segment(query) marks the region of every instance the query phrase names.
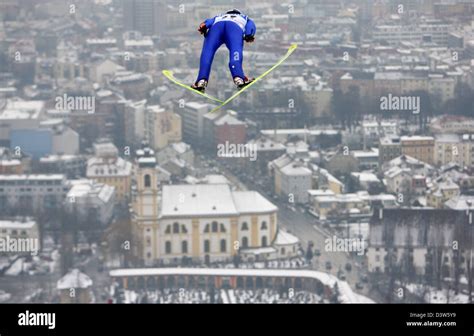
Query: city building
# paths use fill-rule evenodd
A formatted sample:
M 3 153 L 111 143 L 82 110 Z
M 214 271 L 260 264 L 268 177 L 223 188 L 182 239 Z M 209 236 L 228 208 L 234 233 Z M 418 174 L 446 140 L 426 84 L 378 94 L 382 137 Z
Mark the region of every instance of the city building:
M 40 122 L 42 121 L 45 111 L 45 103 L 42 101 L 25 101 L 17 99 L 10 99 L 2 106 L 0 106 L 0 122 L 2 126 L 0 129 L 0 146 L 2 146 L 10 148 L 10 141 L 11 131 L 18 130 L 33 130 L 39 128 Z
M 293 139 L 303 140 L 311 144 L 319 144 L 321 145 L 326 142 L 332 144 L 339 144 L 341 140 L 341 135 L 339 131 L 331 129 L 309 129 L 305 128 L 295 129 L 283 129 L 280 128 L 276 129 L 266 129 L 260 130 L 260 134 L 266 138 L 278 142 L 283 143 L 287 143 Z
M 467 265 L 473 245 L 472 238 L 472 217 L 464 211 L 459 211 L 440 209 L 386 209 L 375 212 L 370 223 L 369 247 L 367 254 L 369 272 L 390 274 L 396 268 L 399 274 L 409 276 L 425 276 L 427 280 L 436 283 L 438 279 L 455 278 L 456 272 L 466 275 Z M 455 240 L 458 244 L 456 249 L 452 248 Z
M 370 120 L 363 120 L 361 127 L 361 130 L 363 134 L 363 139 L 366 146 L 373 144 L 379 143 L 380 138 L 385 137 L 397 137 L 400 131 L 400 127 L 398 122 L 393 120 L 384 120 L 380 121 L 374 120 L 368 119 Z
M 436 117 L 431 120 L 429 127 L 432 132 L 437 133 L 443 133 L 448 134 L 452 133 L 461 134 L 474 134 L 474 118 L 464 117 L 466 116 L 448 115 L 441 115 L 443 116 Z
M 456 79 L 452 77 L 448 77 L 442 74 L 430 74 L 428 78 L 429 78 L 428 85 L 428 93 L 433 96 L 437 97 L 441 102 L 445 102 L 451 99 L 455 98 L 455 88 L 457 83 Z
M 108 79 L 113 77 L 117 72 L 124 71 L 125 69 L 124 67 L 116 63 L 109 59 L 100 59 L 96 61 L 89 64 L 88 76 L 89 80 L 95 83 L 104 83 Z
M 345 174 L 349 174 L 355 171 L 359 171 L 359 162 L 350 152 L 347 147 L 343 148 L 339 148 L 334 151 L 327 152 L 324 158 L 325 167 L 327 171 L 334 175 Z
M 85 157 L 81 155 L 49 155 L 41 158 L 40 157 L 38 170 L 39 169 L 41 173 L 46 174 L 62 174 L 66 175 L 69 179 L 85 176 L 87 161 Z
M 345 189 L 345 186 L 343 182 L 342 182 L 325 169 L 319 168 L 316 171 L 316 175 L 317 185 L 319 189 L 325 189 L 323 188 L 330 190 L 336 194 L 340 194 L 344 193 Z
M 24 162 L 22 156 L 16 156 L 11 154 L 13 154 L 8 148 L 0 147 L 0 174 L 15 174 L 17 175 L 24 174 L 27 168 L 26 162 Z
M 384 173 L 385 184 L 388 192 L 396 194 L 406 194 L 411 192 L 412 188 L 412 182 L 413 178 L 411 169 L 395 167 Z
M 369 172 L 353 172 L 355 173 L 351 173 L 351 178 L 355 183 L 357 187 L 363 190 L 368 191 L 378 191 L 382 190 L 382 185 L 383 185 L 382 181 L 378 178 L 376 174 Z
M 374 82 L 375 72 L 359 71 L 352 71 L 346 73 L 340 77 L 340 88 L 343 93 L 348 93 L 352 87 L 358 88 L 361 97 L 369 97 L 374 92 L 375 88 L 375 80 Z
M 95 181 L 106 184 L 115 188 L 116 198 L 118 202 L 123 202 L 130 198 L 130 193 L 132 174 L 132 164 L 119 156 L 117 148 L 112 143 L 106 142 L 99 143 L 94 144 L 95 156 L 89 159 L 87 163 L 86 177 Z
M 354 157 L 356 160 L 358 164 L 359 170 L 374 170 L 378 169 L 379 165 L 379 152 L 378 148 L 372 148 L 368 150 L 355 150 L 350 152 L 350 155 Z
M 124 112 L 125 140 L 127 144 L 132 144 L 138 146 L 145 138 L 146 113 L 147 101 L 142 99 L 141 101 L 131 101 L 127 102 Z
M 151 0 L 123 0 L 124 26 L 125 30 L 138 31 L 145 35 L 151 36 L 161 34 L 166 27 L 167 7 L 164 3 Z
M 313 172 L 302 162 L 294 159 L 286 154 L 281 157 L 271 162 L 270 165 L 271 173 L 274 180 L 274 187 L 275 193 L 284 199 L 289 201 L 291 203 L 307 203 L 308 199 L 308 190 L 312 189 L 313 183 Z
M 68 191 L 68 184 L 64 175 L 0 175 L 0 205 L 2 212 L 13 209 L 20 211 L 24 210 L 41 211 L 46 211 L 54 209 L 59 209 L 62 205 Z
M 474 211 L 474 196 L 462 195 L 458 195 L 460 196 L 453 197 L 446 202 L 445 205 L 446 208 L 458 211 Z
M 458 164 L 462 167 L 472 167 L 474 164 L 474 134 L 457 134 L 453 133 L 451 134 L 437 134 L 435 137 L 434 163 L 439 166 L 443 166 L 452 163 Z
M 85 220 L 89 226 L 95 224 L 101 226 L 105 226 L 109 224 L 114 216 L 115 198 L 115 192 L 114 187 L 102 183 L 98 183 L 93 180 L 82 179 L 80 180 L 73 180 L 69 182 L 71 187 L 67 195 L 65 206 L 69 213 L 79 220 Z
M 214 138 L 211 144 L 215 149 L 217 145 L 233 144 L 245 144 L 247 140 L 247 127 L 246 123 L 238 119 L 234 116 L 230 114 L 226 113 L 213 121 L 213 132 Z
M 122 92 L 125 98 L 131 100 L 142 100 L 147 98 L 149 92 L 152 88 L 153 80 L 151 76 L 147 74 L 142 73 L 138 73 L 130 71 L 116 71 L 110 83 L 110 85 L 114 88 Z
M 380 139 L 379 148 L 379 165 L 382 166 L 386 162 L 390 161 L 402 155 L 400 139 L 399 137 L 384 137 Z
M 283 155 L 286 151 L 286 147 L 283 143 L 273 140 L 269 137 L 266 136 L 262 136 L 255 139 L 253 139 L 247 142 L 247 147 L 256 149 L 258 159 L 254 161 L 250 160 L 245 160 L 245 165 L 248 171 L 252 172 L 254 174 L 259 174 L 266 175 L 268 171 L 268 164 L 272 161 Z
M 435 139 L 430 136 L 401 136 L 401 147 L 403 155 L 410 156 L 421 161 L 425 162 L 429 164 L 434 164 L 434 153 Z
M 204 135 L 204 124 L 205 116 L 209 111 L 209 105 L 201 103 L 194 102 L 190 102 L 185 104 L 184 108 L 178 110 L 178 112 L 182 118 L 182 132 L 184 141 L 191 143 L 198 143 L 203 141 Z
M 72 304 L 76 303 L 85 304 L 94 302 L 92 290 L 93 282 L 91 278 L 77 269 L 73 269 L 66 274 L 60 279 L 57 282 L 57 289 L 59 292 L 60 299 L 60 303 L 65 304 Z
M 32 157 L 23 152 L 19 149 L 12 151 L 9 149 L 4 147 L 0 147 L 0 174 L 10 174 L 21 175 L 28 174 L 32 172 L 32 167 L 33 161 Z M 20 165 L 17 164 L 20 163 Z
M 397 44 L 401 42 L 411 42 L 415 43 L 428 42 L 433 42 L 443 46 L 447 46 L 448 36 L 453 27 L 451 24 L 438 20 L 433 20 L 411 25 L 396 25 L 392 24 L 376 25 L 373 32 L 373 39 L 376 41 L 382 41 L 387 42 L 390 44 Z
M 169 144 L 174 143 L 181 142 L 182 136 L 181 134 L 182 130 L 181 117 L 173 112 L 167 111 L 161 107 L 156 105 L 146 107 L 146 133 L 149 144 L 152 148 L 158 151 L 168 146 Z
M 463 193 L 469 193 L 474 187 L 474 177 L 466 167 L 462 167 L 454 163 L 453 163 L 443 166 L 439 169 L 439 176 L 434 181 L 443 181 L 450 180 L 459 185 Z
M 293 258 L 298 256 L 300 244 L 300 239 L 292 234 L 288 232 L 283 230 L 279 230 L 276 238 L 273 243 L 273 247 L 277 252 L 277 258 L 282 259 Z
M 277 207 L 256 192 L 250 191 L 232 191 L 227 184 L 166 185 L 158 186 L 155 168 L 146 162 L 141 162 L 137 170 L 136 179 L 137 183 L 132 202 L 132 228 L 134 243 L 134 255 L 146 265 L 151 265 L 160 262 L 177 263 L 187 259 L 206 261 L 227 260 L 238 254 L 240 249 L 255 249 L 271 246 L 277 235 Z
M 181 175 L 186 173 L 187 168 L 193 168 L 195 160 L 195 155 L 193 150 L 191 146 L 183 142 L 173 143 L 169 145 L 165 148 L 159 151 L 156 155 L 157 161 L 160 167 L 165 169 L 174 175 Z
M 124 139 L 120 134 L 125 130 L 124 122 L 125 108 L 127 101 L 118 90 L 108 90 L 102 89 L 92 93 L 87 92 L 87 96 L 94 100 L 95 109 L 92 114 L 89 110 L 82 109 L 72 110 L 70 114 L 70 124 L 73 129 L 79 133 L 81 142 L 81 150 L 92 147 L 94 142 L 102 138 L 106 138 L 113 139 L 115 143 L 123 143 Z
M 371 214 L 371 202 L 366 192 L 362 192 L 346 194 L 335 194 L 328 190 L 322 190 L 320 191 L 313 191 L 310 204 L 311 213 L 321 220 L 332 219 L 355 219 L 368 218 Z
M 26 243 L 21 245 L 23 247 L 32 249 L 29 251 L 27 250 L 19 251 L 18 250 L 19 254 L 26 254 L 37 253 L 41 248 L 41 244 L 39 228 L 37 223 L 34 219 L 30 218 L 15 218 L 9 219 L 5 218 L 0 220 L 0 240 L 4 241 L 8 239 L 22 239 Z M 14 253 L 16 251 L 10 251 L 0 250 L 0 255 L 5 253 L 6 255 Z M 26 244 L 27 240 L 31 240 Z M 34 243 L 30 242 L 34 239 Z
M 403 155 L 399 157 L 387 162 L 382 166 L 382 170 L 384 178 L 384 182 L 388 192 L 400 195 L 424 194 L 426 192 L 427 184 L 427 179 L 435 173 L 435 169 L 430 165 L 426 163 L 409 156 Z
M 460 188 L 457 184 L 450 180 L 439 182 L 434 184 L 427 192 L 426 199 L 427 197 L 427 206 L 435 208 L 444 208 L 445 203 L 451 199 L 460 196 Z
M 318 82 L 318 85 L 308 85 L 304 87 L 302 91 L 305 102 L 311 106 L 311 116 L 316 119 L 325 118 L 329 117 L 331 113 L 331 103 L 333 96 L 333 89 L 328 87 L 327 87 L 326 83 Z

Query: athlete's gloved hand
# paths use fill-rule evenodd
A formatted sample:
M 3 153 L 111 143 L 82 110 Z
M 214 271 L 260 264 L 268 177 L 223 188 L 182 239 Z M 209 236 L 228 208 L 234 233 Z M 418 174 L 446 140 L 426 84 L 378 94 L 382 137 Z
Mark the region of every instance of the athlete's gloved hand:
M 198 30 L 201 34 L 202 35 L 206 36 L 208 32 L 208 29 L 205 23 L 203 23 L 205 22 L 201 23 L 198 29 Z
M 252 35 L 246 35 L 244 38 L 244 40 L 248 43 L 253 43 L 255 41 L 255 37 Z

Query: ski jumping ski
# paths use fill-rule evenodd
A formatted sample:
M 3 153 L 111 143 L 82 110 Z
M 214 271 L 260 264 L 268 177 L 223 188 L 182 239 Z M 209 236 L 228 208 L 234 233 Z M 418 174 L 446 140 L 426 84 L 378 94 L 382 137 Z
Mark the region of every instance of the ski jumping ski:
M 285 55 L 274 65 L 272 67 L 262 74 L 254 79 L 252 82 L 235 93 L 230 97 L 228 99 L 221 103 L 221 105 L 213 109 L 211 112 L 216 112 L 236 98 L 241 94 L 252 86 L 259 81 L 265 77 L 287 60 L 293 53 L 297 48 L 297 44 L 292 44 Z
M 277 68 L 287 60 L 294 52 L 297 48 L 297 44 L 292 44 L 285 55 L 274 65 L 269 69 L 265 72 L 256 78 L 250 83 L 235 93 L 230 97 L 224 101 L 207 94 L 194 89 L 188 85 L 184 84 L 174 77 L 173 72 L 169 70 L 163 70 L 162 72 L 164 76 L 174 83 L 184 88 L 200 95 L 221 105 L 219 105 L 210 112 L 216 112 L 228 104 L 237 97 L 256 83 L 265 77 Z
M 225 102 L 221 100 L 203 92 L 194 89 L 188 85 L 185 84 L 181 82 L 177 79 L 175 78 L 173 72 L 169 70 L 163 70 L 162 72 L 164 76 L 177 85 L 200 95 L 212 101 L 221 104 Z

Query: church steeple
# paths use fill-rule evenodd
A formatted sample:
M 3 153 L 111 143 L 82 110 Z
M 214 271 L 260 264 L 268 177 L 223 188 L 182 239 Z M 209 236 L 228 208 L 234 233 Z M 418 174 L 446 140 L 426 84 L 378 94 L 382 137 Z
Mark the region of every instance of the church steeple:
M 157 164 L 154 151 L 150 148 L 146 142 L 142 142 L 142 148 L 136 151 L 136 176 L 137 190 L 139 193 L 148 191 L 157 192 L 159 186 Z
M 136 158 L 134 168 L 135 185 L 134 186 L 132 202 L 132 221 L 131 219 L 133 241 L 135 242 L 133 251 L 134 255 L 138 256 L 147 260 L 152 260 L 157 257 L 157 253 L 156 249 L 152 249 L 146 242 L 151 242 L 158 239 L 159 224 L 158 220 L 159 214 L 160 187 L 159 183 L 159 168 L 156 160 L 154 151 L 148 146 L 148 143 L 144 142 L 141 148 L 136 151 Z

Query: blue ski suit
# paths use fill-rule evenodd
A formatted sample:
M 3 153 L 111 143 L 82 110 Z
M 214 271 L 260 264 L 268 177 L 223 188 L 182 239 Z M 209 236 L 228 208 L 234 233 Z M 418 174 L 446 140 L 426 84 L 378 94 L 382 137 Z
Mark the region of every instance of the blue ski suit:
M 216 52 L 222 44 L 226 45 L 230 54 L 229 68 L 233 78 L 238 77 L 244 79 L 245 75 L 242 67 L 243 59 L 243 51 L 244 37 L 253 37 L 256 32 L 256 27 L 254 22 L 245 15 L 241 14 L 224 14 L 208 19 L 204 22 L 208 30 L 204 42 L 200 62 L 200 69 L 197 81 L 202 79 L 209 80 L 213 60 Z

